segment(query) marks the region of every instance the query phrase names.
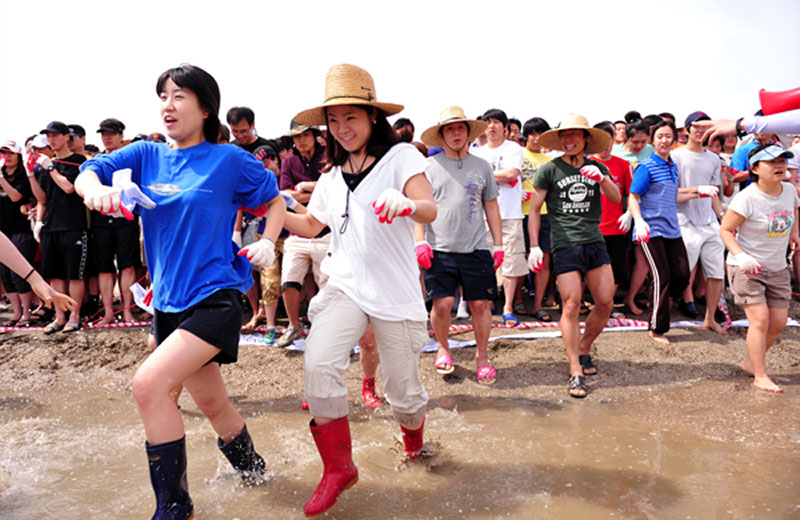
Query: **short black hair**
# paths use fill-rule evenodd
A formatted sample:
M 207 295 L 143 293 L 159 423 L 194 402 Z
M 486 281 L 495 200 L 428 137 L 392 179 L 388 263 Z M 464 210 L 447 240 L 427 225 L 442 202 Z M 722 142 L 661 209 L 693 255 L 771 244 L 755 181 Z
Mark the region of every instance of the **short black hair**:
M 227 125 L 220 123 L 218 136 L 218 140 L 217 142 L 221 144 L 230 142 L 231 133 L 229 128 Z
M 623 120 L 616 120 L 618 121 L 614 121 L 613 125 L 621 124 L 619 123 L 627 125 L 627 122 Z
M 393 125 L 392 125 L 395 130 L 408 126 L 410 126 L 413 133 L 415 130 L 415 128 L 413 124 L 410 119 L 404 117 L 396 120 Z
M 502 123 L 504 127 L 507 127 L 509 121 L 507 116 L 505 112 L 499 109 L 494 108 L 488 110 L 481 116 L 481 120 L 488 122 L 488 120 L 492 119 L 496 119 Z
M 522 123 L 517 118 L 513 118 L 513 117 L 508 120 L 508 124 L 516 124 L 518 128 L 522 129 Z
M 248 107 L 241 106 L 236 106 L 228 110 L 226 117 L 228 124 L 232 125 L 240 123 L 243 119 L 247 121 L 248 126 L 253 126 L 255 119 L 254 111 Z
M 607 121 L 603 121 L 594 125 L 593 128 L 599 129 L 604 131 L 610 135 L 613 139 L 615 133 L 615 129 L 611 123 Z
M 541 134 L 551 129 L 550 125 L 548 124 L 546 120 L 540 117 L 532 117 L 524 123 L 522 127 L 522 131 L 523 137 L 527 139 L 528 136 L 534 133 Z
M 159 76 L 156 87 L 156 93 L 160 96 L 164 90 L 164 86 L 167 80 L 171 79 L 177 86 L 191 91 L 197 96 L 200 107 L 207 112 L 203 127 L 204 136 L 206 141 L 213 144 L 217 142 L 219 131 L 219 109 L 221 97 L 219 87 L 215 79 L 208 73 L 199 67 L 188 64 L 182 64 L 177 67 L 169 69 Z
M 642 132 L 649 136 L 649 125 L 643 120 L 640 119 L 635 121 L 628 123 L 626 129 L 626 139 L 630 139 L 636 134 Z
M 631 110 L 626 113 L 624 117 L 625 122 L 628 124 L 638 121 L 642 119 L 640 112 L 633 110 Z
M 97 153 L 101 152 L 100 151 L 99 149 L 96 145 L 92 144 L 86 144 L 84 148 L 86 152 Z
M 643 120 L 647 125 L 651 127 L 658 122 L 664 120 L 661 116 L 653 114 L 652 114 L 643 118 Z
M 672 113 L 668 112 L 663 112 L 658 114 L 662 119 L 669 119 L 673 121 L 673 122 L 676 120 L 674 115 Z

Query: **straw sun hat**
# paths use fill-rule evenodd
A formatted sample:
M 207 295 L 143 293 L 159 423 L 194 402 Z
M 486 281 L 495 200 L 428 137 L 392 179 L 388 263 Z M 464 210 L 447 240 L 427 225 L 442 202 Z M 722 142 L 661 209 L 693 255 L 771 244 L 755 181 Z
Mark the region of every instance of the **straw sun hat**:
M 326 125 L 325 108 L 330 106 L 343 105 L 353 105 L 372 106 L 382 110 L 386 116 L 395 114 L 403 110 L 403 105 L 378 102 L 373 78 L 367 71 L 351 64 L 339 64 L 331 67 L 327 72 L 325 88 L 325 95 L 323 104 L 313 108 L 302 111 L 295 116 L 293 120 L 302 125 L 315 126 Z
M 459 122 L 463 122 L 468 125 L 469 131 L 467 142 L 472 141 L 482 134 L 488 126 L 486 122 L 471 119 L 467 119 L 462 108 L 458 106 L 447 106 L 440 114 L 439 119 L 439 123 L 425 130 L 421 135 L 421 139 L 424 144 L 431 146 L 443 147 L 444 143 L 443 139 L 439 132 L 440 128 L 448 124 Z
M 557 127 L 540 135 L 538 141 L 541 146 L 551 149 L 564 151 L 559 138 L 559 132 L 563 130 L 578 129 L 587 131 L 591 135 L 591 139 L 586 146 L 585 153 L 597 153 L 602 152 L 607 149 L 611 138 L 609 134 L 600 129 L 593 128 L 588 125 L 588 121 L 584 116 L 577 114 L 570 114 L 563 119 Z

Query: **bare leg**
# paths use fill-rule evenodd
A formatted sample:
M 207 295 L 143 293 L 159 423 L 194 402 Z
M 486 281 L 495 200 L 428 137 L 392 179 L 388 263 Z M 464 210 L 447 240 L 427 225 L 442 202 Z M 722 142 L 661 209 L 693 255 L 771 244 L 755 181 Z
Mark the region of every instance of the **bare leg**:
M 375 379 L 380 360 L 376 344 L 374 333 L 371 326 L 368 326 L 364 334 L 359 340 L 360 354 L 360 358 L 362 369 L 362 376 L 366 379 Z
M 557 275 L 558 288 L 561 295 L 563 308 L 560 325 L 567 355 L 568 357 L 571 376 L 584 376 L 579 360 L 581 335 L 579 325 L 579 312 L 582 301 L 582 291 L 581 276 L 577 270 Z
M 208 419 L 218 436 L 226 443 L 232 441 L 242 430 L 244 426 L 244 420 L 229 400 L 226 388 L 220 372 L 219 364 L 211 363 L 201 368 L 184 381 L 184 385 L 201 411 Z
M 648 265 L 643 252 L 640 247 L 634 248 L 635 254 L 635 261 L 631 277 L 628 293 L 624 302 L 634 315 L 641 315 L 643 310 L 636 305 L 635 298 L 642 286 L 647 276 L 649 270 Z
M 705 318 L 701 327 L 723 335 L 727 334 L 727 330 L 715 322 L 714 316 L 721 293 L 722 290 L 723 280 L 715 278 L 708 278 L 706 281 L 706 303 Z
M 489 300 L 473 300 L 467 302 L 470 309 L 476 344 L 476 363 L 478 367 L 490 365 L 488 354 L 488 340 L 491 328 L 491 309 Z
M 694 295 L 693 288 L 698 266 L 697 267 L 697 263 L 694 268 L 691 270 L 689 280 L 687 287 L 684 292 L 682 297 L 683 301 L 687 303 L 694 301 Z
M 82 302 L 85 290 L 85 285 L 83 280 L 69 280 L 69 295 L 79 304 L 72 313 L 71 312 L 69 321 L 80 323 L 80 302 Z
M 781 388 L 770 379 L 766 372 L 766 363 L 765 359 L 766 353 L 784 326 L 788 315 L 788 309 L 769 308 L 765 302 L 743 306 L 749 322 L 749 326 L 746 339 L 747 345 L 747 357 L 738 365 L 741 369 L 753 375 L 755 388 L 777 393 L 782 392 Z
M 67 285 L 65 280 L 61 279 L 51 279 L 50 284 L 54 290 L 65 294 Z M 63 326 L 66 322 L 67 318 L 64 311 L 59 308 L 59 306 L 54 306 L 55 310 L 55 321 L 59 326 Z
M 119 282 L 123 309 L 123 320 L 126 322 L 131 322 L 136 321 L 132 311 L 133 301 L 133 296 L 130 290 L 131 285 L 135 282 L 135 269 L 133 266 L 122 269 L 119 276 Z
M 430 315 L 430 321 L 437 339 L 438 347 L 437 357 L 444 355 L 449 354 L 449 345 L 448 341 L 449 331 L 449 327 L 451 323 L 450 310 L 454 302 L 454 297 L 434 298 L 432 309 Z
M 19 293 L 15 292 L 7 292 L 6 294 L 12 306 L 13 312 L 12 319 L 16 321 L 22 318 L 23 310 L 22 304 Z
M 110 324 L 113 320 L 114 309 L 113 306 L 113 290 L 115 281 L 115 277 L 114 273 L 99 273 L 98 278 L 98 283 L 104 311 L 104 318 L 98 322 L 102 325 Z
M 520 284 L 522 277 L 504 277 L 503 281 L 504 295 L 505 302 L 503 312 L 506 313 L 513 313 L 514 296 L 517 288 Z
M 609 263 L 586 272 L 585 281 L 594 300 L 594 305 L 586 320 L 584 332 L 580 339 L 579 353 L 585 355 L 590 353 L 592 343 L 599 335 L 607 324 L 613 304 L 614 287 L 613 272 Z
M 33 294 L 34 292 L 30 291 L 25 293 L 21 293 L 19 296 L 22 309 L 22 320 L 30 320 L 31 316 L 31 306 Z
M 283 295 L 284 305 L 291 325 L 298 329 L 301 327 L 299 315 L 300 301 L 300 292 L 298 289 L 291 287 L 286 287 L 283 291 Z
M 535 314 L 542 309 L 543 303 L 543 298 L 549 282 L 550 276 L 550 253 L 544 253 L 541 269 L 538 273 L 534 275 L 534 299 L 532 311 L 532 314 Z M 551 290 L 550 298 L 555 298 Z

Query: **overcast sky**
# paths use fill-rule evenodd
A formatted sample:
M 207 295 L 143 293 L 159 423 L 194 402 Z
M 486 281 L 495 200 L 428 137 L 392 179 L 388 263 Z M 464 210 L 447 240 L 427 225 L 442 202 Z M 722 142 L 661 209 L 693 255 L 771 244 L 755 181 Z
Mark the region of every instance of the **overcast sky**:
M 401 114 L 416 123 L 417 138 L 447 104 L 459 104 L 473 117 L 494 106 L 523 121 L 537 115 L 554 124 L 571 111 L 585 114 L 592 123 L 605 119 L 618 119 L 633 108 L 645 114 L 671 110 L 681 122 L 690 111 L 704 110 L 714 117 L 737 117 L 758 109 L 758 89 L 783 90 L 800 86 L 800 0 L 728 0 L 495 2 L 447 1 L 314 1 L 262 2 L 141 0 L 137 2 L 40 0 L 36 2 L 0 0 L 0 139 L 22 140 L 54 119 L 85 126 L 89 143 L 101 144 L 95 131 L 103 118 L 116 117 L 127 125 L 126 138 L 141 132 L 162 131 L 154 83 L 161 72 L 182 62 L 198 65 L 216 77 L 222 92 L 221 120 L 230 106 L 245 105 L 255 109 L 258 134 L 273 138 L 288 130 L 290 119 L 299 111 L 322 103 L 326 70 L 335 63 L 352 63 L 367 69 L 374 76 L 378 100 L 406 105 Z

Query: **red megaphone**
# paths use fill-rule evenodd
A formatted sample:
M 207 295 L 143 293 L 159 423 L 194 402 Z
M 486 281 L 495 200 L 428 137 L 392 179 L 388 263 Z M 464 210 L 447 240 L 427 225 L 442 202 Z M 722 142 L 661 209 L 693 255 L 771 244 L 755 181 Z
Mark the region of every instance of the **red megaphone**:
M 800 108 L 800 87 L 789 90 L 777 92 L 769 92 L 763 89 L 759 90 L 759 96 L 763 114 L 768 115 L 783 112 Z

